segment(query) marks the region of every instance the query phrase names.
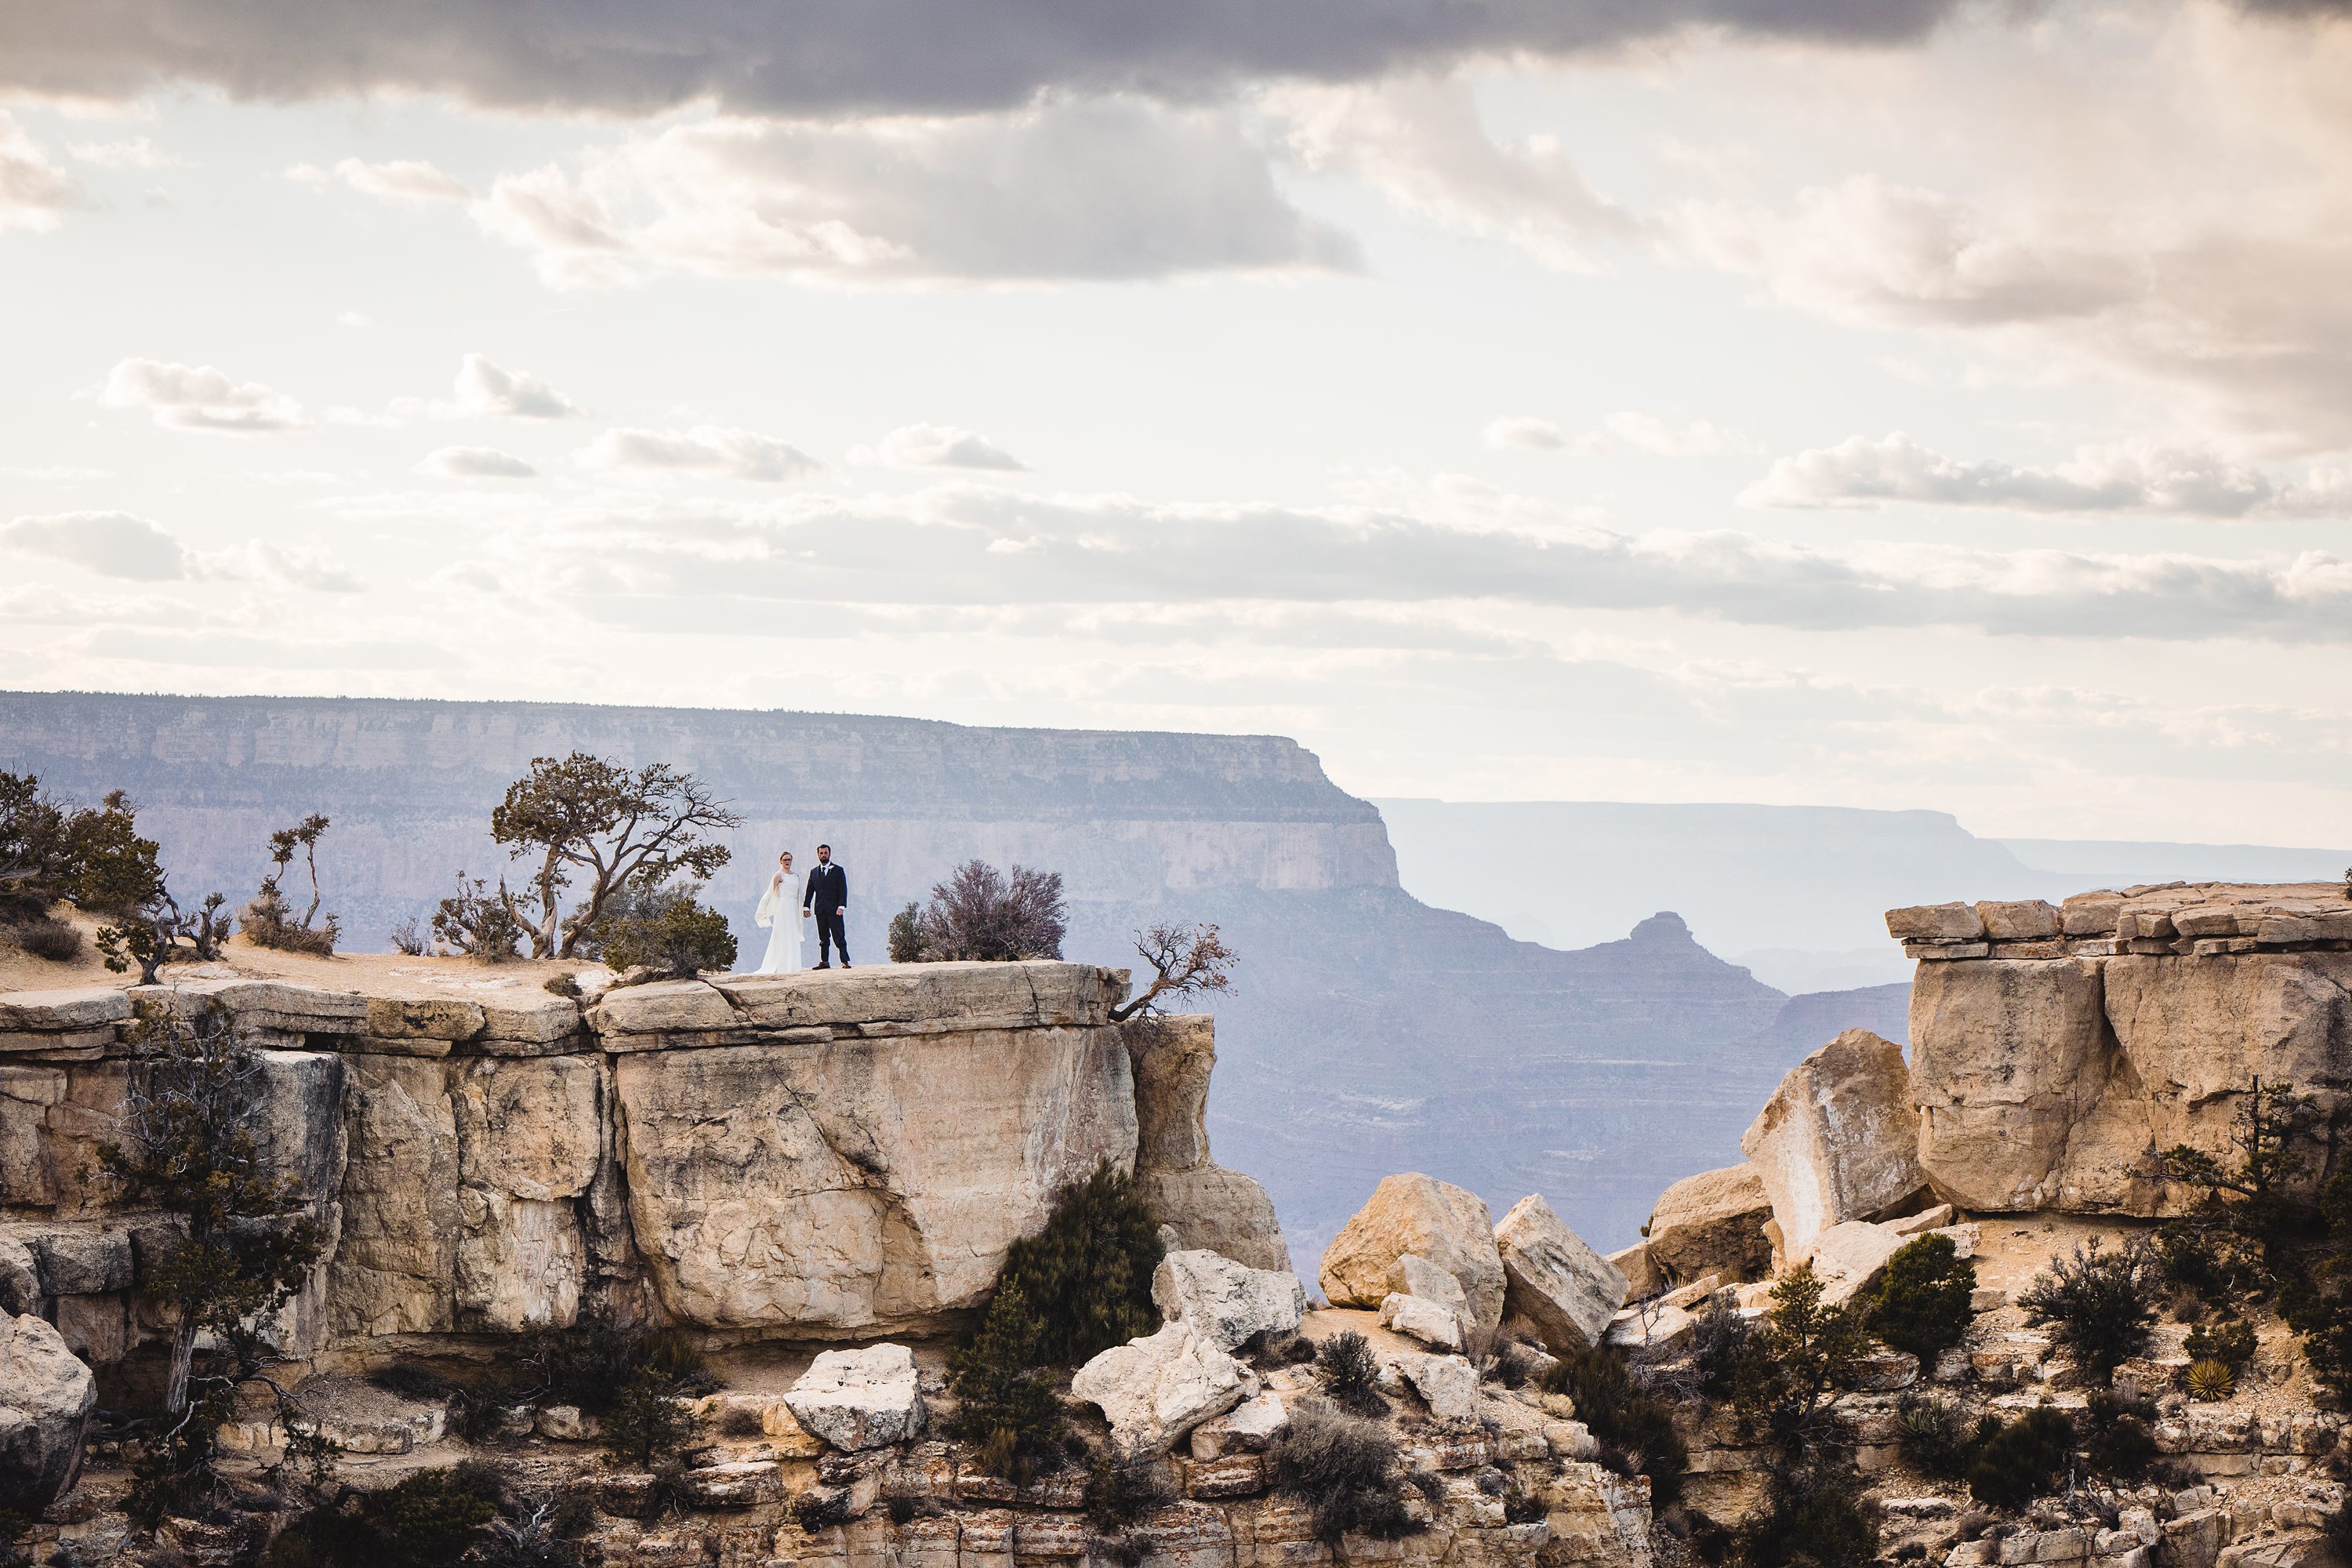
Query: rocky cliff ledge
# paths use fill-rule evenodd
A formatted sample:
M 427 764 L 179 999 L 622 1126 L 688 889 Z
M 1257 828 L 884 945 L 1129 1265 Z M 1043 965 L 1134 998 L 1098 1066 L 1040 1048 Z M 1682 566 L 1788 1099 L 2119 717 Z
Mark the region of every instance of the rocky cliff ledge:
M 583 1005 L 458 963 L 415 961 L 356 990 L 196 972 L 162 986 L 0 994 L 0 1306 L 47 1316 L 103 1375 L 143 1340 L 137 1286 L 160 1235 L 155 1218 L 108 1208 L 93 1175 L 125 1082 L 123 1031 L 142 1001 L 184 1010 L 216 1001 L 263 1053 L 271 1157 L 317 1199 L 335 1243 L 284 1330 L 288 1351 L 328 1364 L 576 1321 L 590 1310 L 751 1338 L 851 1338 L 933 1329 L 986 1297 L 1012 1240 L 1042 1226 L 1055 1191 L 1106 1162 L 1134 1169 L 1178 1239 L 1268 1267 L 1288 1267 L 1271 1206 L 1255 1182 L 1211 1164 L 1202 1119 L 1214 1040 L 1206 1017 L 1110 1024 L 1125 973 L 1072 963 L 953 964 L 660 984 L 612 991 Z
M 1912 994 L 1910 1087 L 1921 1117 L 1918 1160 L 1940 1194 L 1969 1210 L 2166 1213 L 2167 1194 L 2148 1177 L 2148 1151 L 2186 1143 L 2221 1157 L 2239 1103 L 2252 1082 L 2292 1083 L 2332 1111 L 2352 1079 L 2352 904 L 2343 885 L 2174 884 L 2080 894 L 2055 907 L 2038 901 L 1927 906 L 1889 911 L 1887 928 L 1920 963 Z

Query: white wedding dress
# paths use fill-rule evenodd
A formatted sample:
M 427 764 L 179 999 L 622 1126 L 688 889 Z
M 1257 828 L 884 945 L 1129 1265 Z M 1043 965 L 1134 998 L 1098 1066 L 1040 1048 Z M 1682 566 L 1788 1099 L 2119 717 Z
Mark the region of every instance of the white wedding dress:
M 803 942 L 805 919 L 798 899 L 799 889 L 783 884 L 782 878 L 772 878 L 755 911 L 755 924 L 772 931 L 765 955 L 756 973 L 772 974 L 796 973 L 803 970 Z

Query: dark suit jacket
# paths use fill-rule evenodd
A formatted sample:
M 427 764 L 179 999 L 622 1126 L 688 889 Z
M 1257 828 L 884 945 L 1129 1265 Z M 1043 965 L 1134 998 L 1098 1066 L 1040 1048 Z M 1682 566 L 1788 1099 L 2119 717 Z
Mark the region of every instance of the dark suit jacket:
M 832 913 L 845 906 L 848 892 L 845 872 L 838 863 L 818 865 L 809 873 L 804 890 L 803 906 L 820 915 Z

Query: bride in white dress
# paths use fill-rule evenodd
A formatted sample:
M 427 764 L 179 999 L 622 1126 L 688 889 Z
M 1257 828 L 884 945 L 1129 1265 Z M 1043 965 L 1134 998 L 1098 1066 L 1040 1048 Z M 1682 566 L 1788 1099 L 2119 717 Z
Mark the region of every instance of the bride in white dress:
M 778 866 L 755 910 L 755 924 L 772 931 L 765 955 L 756 973 L 795 973 L 804 968 L 802 953 L 804 920 L 799 889 L 793 871 L 793 856 L 788 850 L 780 854 Z

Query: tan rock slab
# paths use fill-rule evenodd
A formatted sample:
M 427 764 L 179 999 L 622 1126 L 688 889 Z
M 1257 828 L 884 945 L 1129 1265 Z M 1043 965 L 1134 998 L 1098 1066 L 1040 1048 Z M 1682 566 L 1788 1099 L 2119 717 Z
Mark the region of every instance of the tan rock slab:
M 1332 1305 L 1376 1308 L 1388 1293 L 1396 1260 L 1406 1253 L 1419 1255 L 1454 1276 L 1468 1300 L 1473 1315 L 1471 1328 L 1490 1333 L 1501 1321 L 1506 1285 L 1501 1258 L 1496 1250 L 1491 1217 L 1483 1201 L 1465 1190 L 1414 1172 L 1383 1178 L 1367 1205 L 1352 1217 L 1323 1254 L 1319 1283 Z
M 1927 1183 L 1918 1157 L 1918 1123 L 1901 1047 L 1864 1029 L 1843 1032 L 1791 1069 L 1740 1141 L 1769 1196 L 1784 1254 L 1790 1261 L 1803 1261 L 1822 1232 L 1846 1220 L 1873 1216 L 1918 1193 Z
M 0 992 L 0 1032 L 49 1033 L 104 1029 L 132 1017 L 131 1002 L 123 989 L 111 986 Z
M 1937 905 L 1919 906 L 1886 910 L 1885 919 L 1889 935 L 1905 942 L 1975 941 L 1985 936 L 1983 921 L 1974 907 L 1958 902 Z
M 1494 1238 L 1507 1279 L 1506 1311 L 1536 1323 L 1549 1349 L 1559 1352 L 1587 1349 L 1600 1342 L 1611 1318 L 1626 1299 L 1629 1285 L 1625 1278 L 1564 1224 L 1539 1194 L 1530 1194 L 1518 1202 L 1495 1228 Z
M 1772 1215 L 1772 1204 L 1760 1173 L 1752 1163 L 1745 1162 L 1734 1166 L 1701 1173 L 1675 1183 L 1659 1197 L 1648 1226 L 1647 1254 L 1665 1282 L 1683 1282 L 1713 1272 L 1744 1279 L 1759 1277 L 1770 1268 L 1771 1250 L 1761 1227 Z M 1637 1288 L 1631 1270 L 1625 1270 L 1635 1295 L 1653 1293 Z

